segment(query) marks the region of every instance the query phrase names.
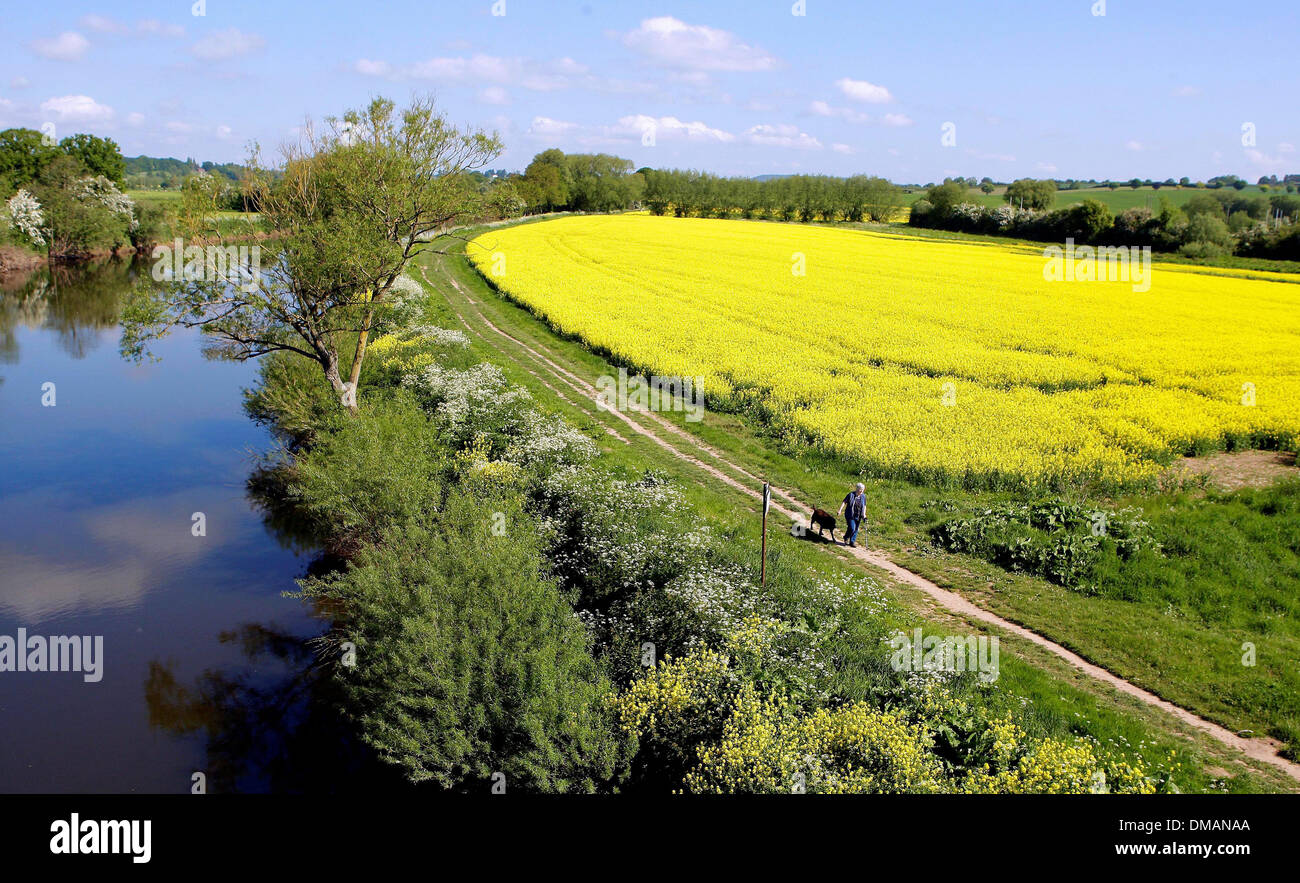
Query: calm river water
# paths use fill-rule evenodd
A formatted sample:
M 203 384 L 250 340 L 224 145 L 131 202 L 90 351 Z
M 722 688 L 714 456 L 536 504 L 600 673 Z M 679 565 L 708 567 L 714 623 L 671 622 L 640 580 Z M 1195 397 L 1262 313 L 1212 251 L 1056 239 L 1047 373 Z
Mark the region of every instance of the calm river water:
M 118 357 L 120 300 L 136 274 L 129 262 L 113 261 L 56 273 L 0 280 L 0 640 L 19 636 L 102 636 L 102 679 L 93 683 L 77 672 L 0 671 L 0 792 L 190 792 L 195 772 L 204 774 L 209 791 L 332 791 L 353 782 L 348 773 L 371 762 L 347 741 L 316 695 L 322 688 L 304 642 L 326 627 L 298 600 L 281 597 L 310 564 L 310 554 L 295 550 L 266 526 L 245 488 L 255 455 L 273 443 L 241 410 L 241 391 L 255 380 L 255 365 L 205 360 L 199 335 L 180 331 L 157 346 L 161 361 L 134 365 Z M 206 535 L 194 536 L 194 513 L 203 513 Z

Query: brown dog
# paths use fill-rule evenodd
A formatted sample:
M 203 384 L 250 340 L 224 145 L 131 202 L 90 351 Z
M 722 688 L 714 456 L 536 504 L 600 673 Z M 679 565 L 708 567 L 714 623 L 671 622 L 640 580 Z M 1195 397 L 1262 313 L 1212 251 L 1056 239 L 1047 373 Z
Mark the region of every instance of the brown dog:
M 837 526 L 837 522 L 836 517 L 820 508 L 815 508 L 812 513 L 810 519 L 812 526 L 817 528 L 818 536 L 822 537 L 822 529 L 826 528 L 830 530 L 830 537 L 832 542 L 835 542 L 834 533 Z

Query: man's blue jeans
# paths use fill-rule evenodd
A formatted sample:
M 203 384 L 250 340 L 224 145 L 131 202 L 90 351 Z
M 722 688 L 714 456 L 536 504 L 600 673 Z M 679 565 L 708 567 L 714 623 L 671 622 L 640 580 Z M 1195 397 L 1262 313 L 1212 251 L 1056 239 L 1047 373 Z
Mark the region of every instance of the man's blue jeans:
M 859 520 L 850 517 L 847 518 L 846 537 L 847 543 L 851 545 L 855 544 L 856 538 L 860 524 Z

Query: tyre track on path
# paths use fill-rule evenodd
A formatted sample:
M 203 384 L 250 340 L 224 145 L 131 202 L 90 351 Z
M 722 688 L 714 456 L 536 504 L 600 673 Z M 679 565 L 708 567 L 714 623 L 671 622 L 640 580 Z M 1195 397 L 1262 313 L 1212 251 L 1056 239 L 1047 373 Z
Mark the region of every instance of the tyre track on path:
M 923 592 L 946 611 L 1005 631 L 1048 651 L 1082 673 L 1118 691 L 1161 710 L 1240 753 L 1281 770 L 1296 782 L 1300 782 L 1300 766 L 1277 753 L 1278 744 L 1272 740 L 1244 738 L 1223 726 L 1203 718 L 1087 660 L 1075 652 L 1034 631 L 974 604 L 968 599 L 896 564 L 883 553 L 860 547 L 839 547 L 861 561 L 885 572 L 896 581 Z M 556 362 L 540 343 L 536 348 L 496 326 L 484 315 L 469 292 L 440 262 L 437 268 L 441 277 L 463 297 L 483 326 L 510 343 L 512 347 L 527 354 L 550 376 L 580 397 L 592 400 L 597 409 L 622 421 L 631 431 L 652 441 L 681 460 L 688 462 L 729 486 L 753 497 L 764 480 L 727 458 L 724 454 L 656 413 L 642 409 L 629 409 L 655 426 L 649 428 L 622 411 L 607 408 L 598 400 L 596 387 Z M 773 509 L 799 524 L 807 524 L 800 514 L 814 508 L 787 491 L 772 485 Z M 718 463 L 713 465 L 668 443 L 659 430 L 680 439 Z M 470 325 L 448 296 L 446 300 L 463 324 Z M 425 281 L 437 288 L 422 266 Z

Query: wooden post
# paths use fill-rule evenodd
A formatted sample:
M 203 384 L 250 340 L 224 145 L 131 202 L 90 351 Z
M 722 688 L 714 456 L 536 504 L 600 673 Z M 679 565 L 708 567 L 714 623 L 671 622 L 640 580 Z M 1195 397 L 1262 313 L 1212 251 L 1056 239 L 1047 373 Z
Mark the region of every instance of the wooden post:
M 765 481 L 763 487 L 762 524 L 761 561 L 761 585 L 765 587 L 766 543 L 766 518 L 770 507 L 771 493 L 770 484 Z

